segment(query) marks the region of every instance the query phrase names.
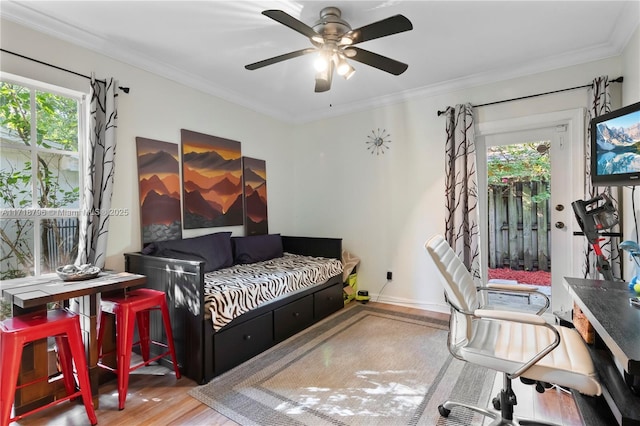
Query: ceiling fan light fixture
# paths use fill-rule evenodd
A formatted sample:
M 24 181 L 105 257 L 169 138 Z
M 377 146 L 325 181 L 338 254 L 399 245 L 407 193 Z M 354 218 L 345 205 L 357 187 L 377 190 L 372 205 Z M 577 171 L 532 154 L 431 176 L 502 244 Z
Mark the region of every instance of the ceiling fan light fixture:
M 349 58 L 355 57 L 357 53 L 357 51 L 353 48 L 345 48 L 343 51 L 344 55 Z
M 334 58 L 337 73 L 342 76 L 346 74 L 349 70 L 351 67 L 347 62 L 344 56 L 339 54 L 340 55 L 335 55 Z
M 319 52 L 318 56 L 314 62 L 314 67 L 316 71 L 321 72 L 327 70 L 329 66 L 330 59 L 326 52 L 320 51 L 322 52 Z
M 343 74 L 342 75 L 345 80 L 347 80 L 349 79 L 355 74 L 356 70 L 351 65 L 347 64 L 348 68 L 348 70 Z
M 343 76 L 347 80 L 352 77 L 355 72 L 355 70 L 347 61 L 343 54 L 335 55 L 336 69 L 337 74 Z
M 327 69 L 320 71 L 316 74 L 315 92 L 324 92 L 329 90 L 331 86 L 333 71 L 334 71 L 333 66 L 333 62 L 329 62 Z
M 341 40 L 340 41 L 340 45 L 347 46 L 345 45 L 350 45 L 354 42 L 353 41 L 350 37 L 346 36 L 342 36 Z

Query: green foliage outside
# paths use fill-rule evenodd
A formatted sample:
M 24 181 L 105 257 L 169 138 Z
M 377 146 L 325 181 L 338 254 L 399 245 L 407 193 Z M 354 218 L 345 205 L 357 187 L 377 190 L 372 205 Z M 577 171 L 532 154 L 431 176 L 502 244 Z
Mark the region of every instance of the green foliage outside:
M 0 299 L 0 321 L 4 321 L 3 320 L 12 316 L 11 308 L 10 304 L 3 299 Z
M 551 168 L 549 155 L 550 141 L 496 146 L 488 149 L 487 154 L 488 185 L 508 187 L 517 182 L 530 182 L 535 181 L 550 182 Z M 535 203 L 551 198 L 548 188 L 545 192 L 541 193 L 532 198 Z
M 41 208 L 59 208 L 76 207 L 79 199 L 79 186 L 62 172 L 65 162 L 77 162 L 77 156 L 68 156 L 63 152 L 78 152 L 78 104 L 77 100 L 50 93 L 35 91 L 35 120 L 32 119 L 31 89 L 15 84 L 0 82 L 0 126 L 3 156 L 3 166 L 0 172 L 0 207 L 8 209 Z M 27 276 L 34 266 L 33 239 L 33 225 L 31 220 L 17 219 L 3 219 L 0 228 L 0 261 L 3 267 L 0 271 L 0 280 Z M 43 224 L 51 231 L 41 233 L 42 253 L 46 269 L 50 257 L 48 251 L 49 246 L 63 247 L 56 220 L 43 220 Z M 33 196 L 31 183 L 34 176 L 30 151 L 13 149 L 32 145 L 31 134 L 34 120 L 37 124 L 36 143 L 38 149 L 36 171 L 36 192 Z

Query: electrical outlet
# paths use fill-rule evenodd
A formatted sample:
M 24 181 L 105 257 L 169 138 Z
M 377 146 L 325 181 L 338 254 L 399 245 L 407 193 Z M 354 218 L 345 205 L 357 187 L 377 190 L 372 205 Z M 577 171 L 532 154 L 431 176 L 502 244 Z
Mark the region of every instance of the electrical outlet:
M 387 278 L 387 280 L 392 280 L 392 272 L 390 271 L 388 271 L 386 276 Z

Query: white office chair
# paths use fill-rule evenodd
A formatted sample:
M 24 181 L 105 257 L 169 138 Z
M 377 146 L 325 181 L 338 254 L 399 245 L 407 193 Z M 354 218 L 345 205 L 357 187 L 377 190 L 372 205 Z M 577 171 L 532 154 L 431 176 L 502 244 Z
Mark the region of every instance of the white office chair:
M 512 408 L 518 403 L 511 386 L 511 380 L 520 377 L 524 380 L 556 385 L 577 390 L 585 395 L 596 396 L 601 394 L 601 387 L 596 377 L 594 366 L 587 348 L 581 337 L 574 329 L 551 324 L 540 316 L 532 313 L 485 309 L 480 304 L 472 276 L 443 237 L 437 234 L 426 242 L 425 247 L 439 270 L 447 301 L 451 308 L 450 325 L 448 337 L 448 347 L 453 356 L 461 360 L 482 366 L 503 373 L 503 388 L 492 404 L 499 412 L 452 401 L 447 401 L 438 407 L 440 414 L 446 418 L 454 407 L 465 407 L 494 419 L 491 425 L 552 424 L 543 422 L 515 418 Z

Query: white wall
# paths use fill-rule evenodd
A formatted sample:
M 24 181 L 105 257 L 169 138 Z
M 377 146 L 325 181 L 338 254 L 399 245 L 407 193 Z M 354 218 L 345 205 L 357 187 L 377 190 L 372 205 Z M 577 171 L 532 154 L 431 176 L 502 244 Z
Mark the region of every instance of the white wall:
M 116 177 L 113 208 L 130 208 L 131 217 L 113 217 L 110 228 L 107 267 L 123 270 L 122 253 L 140 249 L 135 148 L 135 137 L 140 136 L 179 144 L 180 129 L 184 128 L 240 141 L 244 155 L 266 160 L 268 177 L 270 231 L 297 235 L 343 237 L 344 247 L 362 259 L 359 275 L 359 287 L 370 291 L 376 300 L 446 311 L 440 286 L 435 279 L 435 271 L 427 259 L 422 245 L 431 234 L 444 232 L 444 117 L 437 117 L 437 111 L 458 103 L 479 104 L 587 84 L 596 76 L 625 77 L 623 92 L 624 104 L 631 103 L 640 97 L 638 59 L 640 34 L 636 33 L 622 56 L 573 67 L 430 97 L 409 100 L 390 106 L 295 126 L 285 124 L 87 50 L 62 42 L 7 21 L 1 21 L 2 47 L 86 74 L 98 69 L 98 78 L 114 76 L 131 89 L 131 94 L 120 96 Z M 477 123 L 587 107 L 586 89 L 567 92 L 477 109 Z M 85 89 L 87 81 L 3 53 L 0 70 L 76 89 Z M 367 134 L 379 128 L 391 133 L 391 148 L 383 155 L 371 155 L 366 148 Z M 393 271 L 393 281 L 386 286 L 386 271 Z M 184 233 L 189 236 L 211 231 L 199 230 Z M 234 235 L 242 234 L 242 227 L 233 227 Z M 620 103 L 620 95 L 616 94 L 614 102 Z

